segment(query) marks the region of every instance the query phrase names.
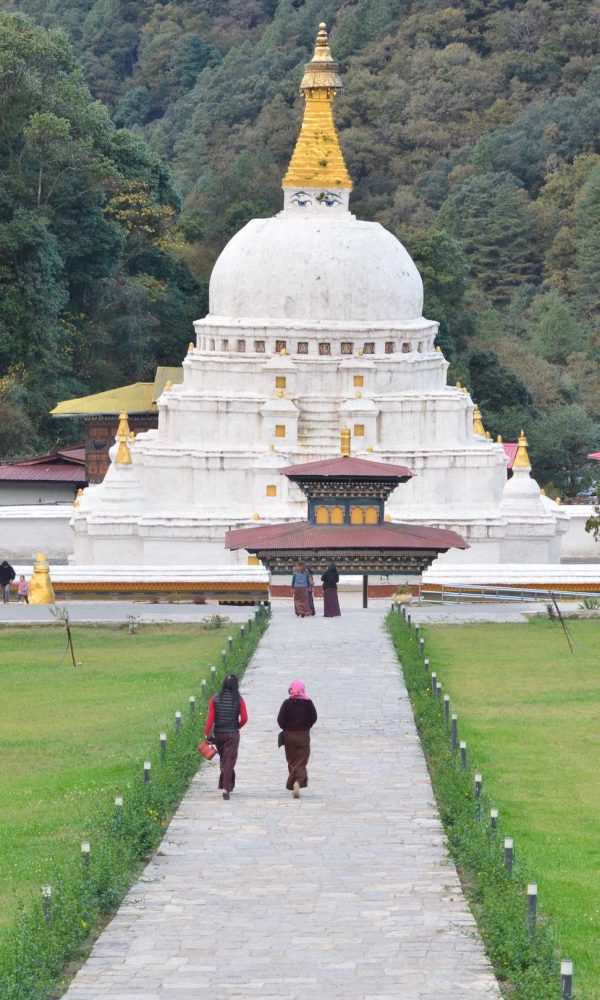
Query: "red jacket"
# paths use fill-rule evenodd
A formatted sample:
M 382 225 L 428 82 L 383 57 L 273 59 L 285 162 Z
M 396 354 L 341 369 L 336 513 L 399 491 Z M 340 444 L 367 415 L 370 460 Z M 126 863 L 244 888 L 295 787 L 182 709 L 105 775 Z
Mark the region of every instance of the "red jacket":
M 206 722 L 205 725 L 205 736 L 208 736 L 212 729 L 215 722 L 216 716 L 215 710 L 214 697 L 211 697 L 209 702 Z M 239 721 L 240 729 L 248 722 L 248 715 L 246 705 L 244 699 L 240 698 L 239 715 Z

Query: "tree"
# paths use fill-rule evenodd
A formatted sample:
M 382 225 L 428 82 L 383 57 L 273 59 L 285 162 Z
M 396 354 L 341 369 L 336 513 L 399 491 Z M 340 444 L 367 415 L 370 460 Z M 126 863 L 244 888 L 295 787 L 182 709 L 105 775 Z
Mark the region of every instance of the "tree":
M 576 205 L 576 245 L 575 249 L 577 270 L 575 279 L 577 304 L 584 314 L 597 319 L 600 308 L 600 164 L 591 170 Z
M 575 314 L 568 301 L 555 290 L 537 296 L 533 301 L 529 313 L 528 328 L 535 347 L 544 358 L 552 363 L 565 365 L 568 355 L 581 350 L 585 347 L 587 337 L 586 330 Z
M 591 419 L 579 404 L 570 404 L 551 411 L 541 420 L 534 423 L 528 431 L 531 458 L 536 476 L 541 482 L 552 481 L 563 493 L 570 497 L 575 496 L 583 486 L 589 485 L 592 475 L 592 470 L 587 455 L 600 447 L 600 422 Z
M 532 404 L 532 397 L 523 381 L 503 366 L 497 354 L 491 352 L 475 351 L 470 355 L 468 363 L 471 394 L 485 413 L 489 410 L 499 412 L 510 407 L 519 407 L 531 416 L 535 413 Z

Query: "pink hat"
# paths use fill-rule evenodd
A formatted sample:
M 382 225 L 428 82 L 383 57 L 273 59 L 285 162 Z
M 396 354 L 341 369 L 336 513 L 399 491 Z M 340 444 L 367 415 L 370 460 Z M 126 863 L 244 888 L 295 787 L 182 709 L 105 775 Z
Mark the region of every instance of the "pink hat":
M 308 699 L 308 695 L 306 693 L 305 686 L 303 682 L 299 680 L 294 680 L 291 684 L 288 691 L 290 698 Z

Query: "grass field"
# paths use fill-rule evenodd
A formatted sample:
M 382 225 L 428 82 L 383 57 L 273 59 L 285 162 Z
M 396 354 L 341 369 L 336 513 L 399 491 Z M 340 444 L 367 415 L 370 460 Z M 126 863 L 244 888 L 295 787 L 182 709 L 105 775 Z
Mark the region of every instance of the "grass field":
M 568 621 L 576 652 L 571 655 L 559 624 L 542 618 L 523 625 L 430 626 L 425 629 L 428 652 L 459 719 L 460 738 L 468 741 L 470 759 L 482 770 L 487 791 L 500 809 L 501 835 L 515 837 L 515 856 L 524 860 L 531 877 L 538 882 L 539 906 L 555 920 L 560 937 L 561 956 L 574 959 L 577 996 L 589 1000 L 600 999 L 600 620 Z
M 141 772 L 144 756 L 158 745 L 159 731 L 172 721 L 176 710 L 187 712 L 189 695 L 198 693 L 200 678 L 208 673 L 210 664 L 217 662 L 227 635 L 238 631 L 231 626 L 208 632 L 195 625 L 145 626 L 132 636 L 126 628 L 73 627 L 77 659 L 83 664 L 74 669 L 68 657 L 57 666 L 66 646 L 63 626 L 0 629 L 0 689 L 2 693 L 0 741 L 0 934 L 12 917 L 17 900 L 39 892 L 53 860 L 79 856 L 79 842 L 86 832 L 86 820 L 100 796 L 112 800 L 139 766 Z

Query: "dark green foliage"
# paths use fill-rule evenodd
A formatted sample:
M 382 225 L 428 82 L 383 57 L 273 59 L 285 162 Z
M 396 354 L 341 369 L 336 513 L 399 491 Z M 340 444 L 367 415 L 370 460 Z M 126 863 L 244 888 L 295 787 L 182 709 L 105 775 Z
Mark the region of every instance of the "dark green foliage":
M 552 928 L 543 920 L 539 921 L 535 938 L 531 939 L 526 922 L 526 885 L 529 880 L 526 866 L 519 851 L 513 876 L 508 875 L 503 860 L 501 833 L 494 835 L 487 822 L 490 804 L 484 793 L 482 797 L 482 821 L 477 821 L 474 788 L 474 767 L 462 768 L 456 754 L 452 754 L 449 736 L 440 701 L 433 699 L 414 635 L 398 612 L 388 614 L 387 625 L 401 664 L 451 854 L 456 864 L 488 954 L 505 993 L 515 1000 L 551 1000 L 560 996 L 559 973 Z M 443 665 L 432 661 L 431 667 L 443 681 Z
M 521 379 L 503 365 L 497 355 L 492 352 L 475 351 L 469 356 L 468 365 L 471 394 L 478 404 L 486 410 L 498 412 L 510 407 L 519 407 L 533 415 L 532 398 L 526 386 Z
M 112 802 L 102 802 L 89 820 L 88 829 L 91 850 L 89 870 L 84 866 L 78 845 L 74 844 L 71 861 L 61 869 L 53 868 L 51 861 L 40 875 L 41 883 L 52 885 L 52 923 L 45 923 L 41 902 L 22 910 L 0 953 L 0 995 L 3 1000 L 48 1000 L 55 992 L 65 962 L 85 955 L 94 926 L 114 911 L 144 862 L 162 839 L 169 821 L 185 792 L 202 759 L 195 748 L 203 737 L 202 723 L 206 715 L 208 700 L 221 683 L 225 672 L 235 672 L 241 677 L 268 623 L 268 612 L 261 611 L 243 643 L 238 639 L 224 666 L 219 664 L 214 682 L 210 680 L 196 694 L 195 720 L 186 715 L 179 731 L 167 728 L 167 754 L 163 762 L 158 752 L 149 752 L 145 759 L 152 761 L 151 784 L 145 784 L 142 777 L 143 760 L 132 764 L 130 783 L 122 791 L 124 802 L 123 810 L 117 810 Z

